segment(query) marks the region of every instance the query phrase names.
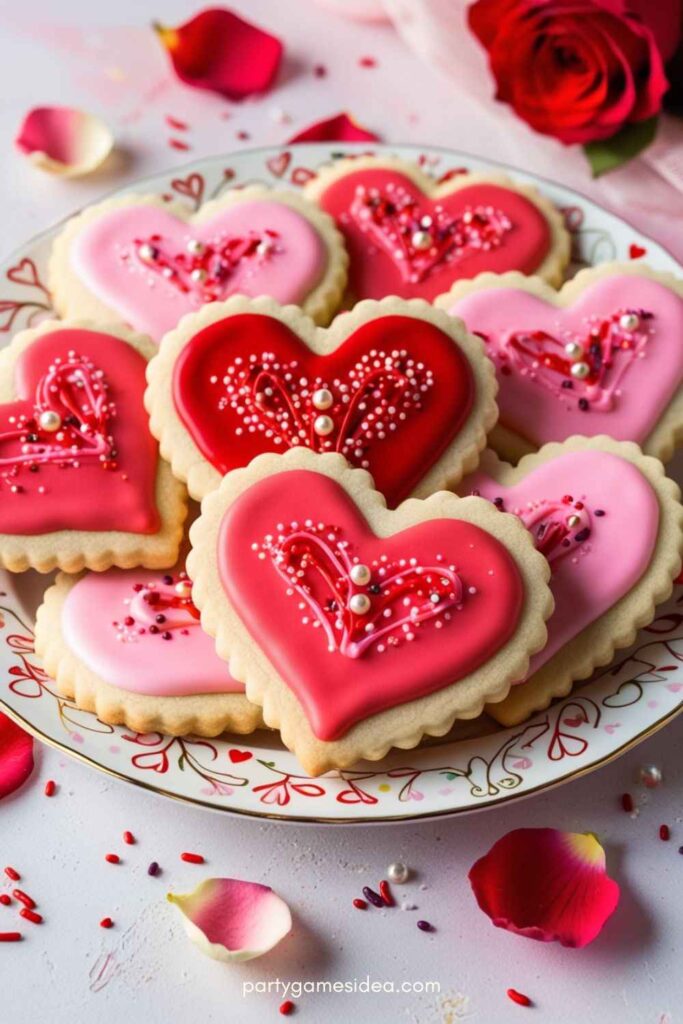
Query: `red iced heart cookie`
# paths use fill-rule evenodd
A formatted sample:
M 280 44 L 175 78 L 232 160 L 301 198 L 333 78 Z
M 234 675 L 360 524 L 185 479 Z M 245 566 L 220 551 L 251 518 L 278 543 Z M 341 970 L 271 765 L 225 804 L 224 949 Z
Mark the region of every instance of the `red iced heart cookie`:
M 502 272 L 513 269 L 557 279 L 568 259 L 568 239 L 558 213 L 533 190 L 518 186 L 506 179 L 480 175 L 460 175 L 439 185 L 409 163 L 371 158 L 341 161 L 322 171 L 305 191 L 334 219 L 343 234 L 350 257 L 349 286 L 355 299 L 395 295 L 433 300 L 460 278 L 471 278 L 484 271 Z
M 392 300 L 382 304 L 366 303 L 360 310 L 339 317 L 326 334 L 292 310 L 236 299 L 221 306 L 209 308 L 168 336 L 150 369 L 148 403 L 152 412 L 152 427 L 180 478 L 189 480 L 191 493 L 200 498 L 228 471 L 247 464 L 254 456 L 267 451 L 281 453 L 298 444 L 319 452 L 340 452 L 352 463 L 370 471 L 378 488 L 393 506 L 420 486 L 425 494 L 457 476 L 475 435 L 483 438 L 484 422 L 491 424 L 493 399 L 482 398 L 489 391 L 490 373 L 475 342 L 455 322 L 423 305 L 419 307 Z M 193 477 L 192 466 L 201 466 L 202 480 Z
M 105 534 L 109 531 L 124 531 L 133 542 L 138 534 L 157 538 L 167 525 L 155 492 L 160 468 L 157 446 L 150 433 L 143 401 L 147 358 L 152 347 L 148 340 L 129 335 L 101 332 L 54 322 L 18 336 L 0 358 L 0 474 L 0 557 L 13 569 L 16 553 L 33 538 L 59 531 Z M 61 565 L 57 552 L 45 548 L 39 556 L 41 567 L 46 559 Z M 178 487 L 171 485 L 171 505 L 175 505 Z
M 234 659 L 250 698 L 264 704 L 268 722 L 280 726 L 285 743 L 293 745 L 309 770 L 340 761 L 331 752 L 308 759 L 306 743 L 355 747 L 355 726 L 364 734 L 362 756 L 381 756 L 377 751 L 398 740 L 417 742 L 425 728 L 439 731 L 459 713 L 469 718 L 481 708 L 483 690 L 504 692 L 529 651 L 529 616 L 535 620 L 533 649 L 544 641 L 542 620 L 548 612 L 546 562 L 531 549 L 530 539 L 518 522 L 478 500 L 464 501 L 443 492 L 424 502 L 409 502 L 394 512 L 385 509 L 362 475 L 334 455 L 320 456 L 299 448 L 282 457 L 261 456 L 241 472 L 228 476 L 203 505 L 201 519 L 193 529 L 189 569 L 206 628 L 217 635 L 217 653 Z M 383 715 L 394 716 L 385 734 L 380 726 L 374 743 L 367 740 L 368 724 Z M 410 715 L 400 709 L 411 701 Z

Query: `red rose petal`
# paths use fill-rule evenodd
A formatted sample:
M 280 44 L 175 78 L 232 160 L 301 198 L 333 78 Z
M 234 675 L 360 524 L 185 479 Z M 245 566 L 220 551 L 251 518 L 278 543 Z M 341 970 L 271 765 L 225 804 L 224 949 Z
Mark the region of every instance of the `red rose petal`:
M 320 141 L 337 141 L 341 142 L 354 141 L 379 141 L 379 136 L 360 125 L 348 113 L 342 113 L 333 117 L 316 122 L 289 139 L 289 143 Z
M 180 26 L 171 29 L 155 23 L 154 28 L 170 55 L 175 73 L 182 81 L 191 86 L 216 92 L 232 100 L 239 100 L 252 94 L 267 91 L 277 74 L 283 53 L 283 45 L 280 40 L 228 10 L 220 8 L 208 8 Z
M 33 752 L 33 738 L 25 732 L 4 714 L 0 713 L 0 799 L 10 794 L 24 783 L 30 775 L 34 767 Z
M 511 831 L 500 839 L 470 870 L 469 879 L 479 906 L 491 919 L 494 925 L 540 941 L 558 941 L 564 946 L 579 948 L 594 940 L 618 904 L 620 887 L 606 875 L 604 850 L 593 835 L 564 832 L 558 830 L 524 828 Z

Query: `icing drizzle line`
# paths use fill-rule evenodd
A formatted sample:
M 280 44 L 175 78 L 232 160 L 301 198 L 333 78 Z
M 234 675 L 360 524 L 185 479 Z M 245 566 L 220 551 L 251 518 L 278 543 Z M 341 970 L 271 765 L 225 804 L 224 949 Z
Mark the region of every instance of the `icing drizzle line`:
M 132 585 L 133 596 L 122 600 L 128 612 L 123 619 L 111 622 L 118 640 L 125 643 L 138 642 L 143 635 L 157 635 L 164 640 L 171 640 L 176 632 L 187 636 L 190 628 L 200 626 L 200 613 L 193 603 L 191 596 L 191 582 L 184 571 L 178 575 L 177 582 L 172 575 L 165 575 L 162 579 L 162 587 L 155 583 L 136 583 Z
M 434 383 L 433 373 L 425 364 L 410 357 L 406 350 L 387 352 L 376 350 L 362 356 L 349 371 L 347 380 L 337 378 L 330 382 L 318 377 L 311 379 L 301 376 L 297 360 L 282 362 L 271 353 L 252 354 L 246 361 L 239 356 L 228 366 L 222 378 L 211 376 L 211 384 L 226 387 L 218 402 L 219 410 L 229 408 L 241 418 L 243 426 L 237 428 L 236 433 L 261 431 L 278 446 L 302 445 L 320 452 L 337 451 L 365 469 L 370 465 L 366 455 L 374 440 L 382 440 L 412 414 L 421 410 L 424 398 Z
M 519 517 L 524 525 L 532 534 L 537 550 L 541 552 L 553 568 L 568 555 L 574 553 L 589 541 L 593 528 L 593 517 L 602 518 L 606 511 L 597 508 L 591 513 L 583 500 L 576 500 L 570 495 L 565 495 L 560 499 L 543 498 L 528 502 L 525 507 L 513 507 L 507 510 L 501 497 L 494 498 L 493 503 L 500 511 L 507 511 Z M 475 490 L 473 494 L 478 496 L 480 492 Z
M 586 335 L 568 331 L 556 336 L 543 330 L 520 330 L 511 332 L 502 338 L 499 354 L 501 371 L 504 375 L 515 369 L 525 376 L 569 401 L 574 398 L 582 412 L 592 407 L 602 412 L 613 408 L 622 378 L 634 361 L 644 357 L 647 343 L 654 332 L 650 324 L 655 315 L 645 310 L 620 309 L 606 317 L 588 317 Z
M 244 237 L 218 236 L 213 242 L 205 242 L 192 238 L 188 239 L 185 253 L 168 250 L 162 235 L 155 233 L 146 238 L 135 238 L 133 253 L 135 266 L 148 272 L 152 275 L 158 275 L 183 294 L 193 294 L 203 302 L 217 301 L 226 296 L 231 277 L 243 263 L 262 264 L 283 251 L 279 234 L 271 230 L 266 230 L 261 234 L 250 232 Z M 130 252 L 124 251 L 121 258 L 130 260 Z
M 70 350 L 64 358 L 56 357 L 37 385 L 32 413 L 12 415 L 8 418 L 9 428 L 0 432 L 0 478 L 9 488 L 11 493 L 23 493 L 24 487 L 16 481 L 22 467 L 35 474 L 42 464 L 53 463 L 63 467 L 78 468 L 83 460 L 99 461 L 103 469 L 117 469 L 114 439 L 109 431 L 110 421 L 116 414 L 116 406 L 108 397 L 108 385 L 104 373 L 91 361 Z
M 461 259 L 472 251 L 488 251 L 498 248 L 513 225 L 505 213 L 491 206 L 468 206 L 457 216 L 450 215 L 445 208 L 437 203 L 430 214 L 424 213 L 417 199 L 403 186 L 397 183 L 388 183 L 383 191 L 377 188 L 359 185 L 349 209 L 350 215 L 367 235 L 396 261 L 404 280 L 410 283 L 422 282 L 436 269 Z
M 417 633 L 429 620 L 440 629 L 452 619 L 452 611 L 461 609 L 465 596 L 465 589 L 454 565 L 420 566 L 415 558 L 390 561 L 385 555 L 366 566 L 350 555 L 348 541 L 343 540 L 341 528 L 307 520 L 303 523 L 277 524 L 277 535 L 267 535 L 262 544 L 254 543 L 251 548 L 263 559 L 269 556 L 276 571 L 286 585 L 288 595 L 298 598 L 303 625 L 322 629 L 327 639 L 328 650 L 356 660 L 372 648 L 379 654 L 417 639 Z M 467 593 L 473 595 L 477 589 L 469 587 Z

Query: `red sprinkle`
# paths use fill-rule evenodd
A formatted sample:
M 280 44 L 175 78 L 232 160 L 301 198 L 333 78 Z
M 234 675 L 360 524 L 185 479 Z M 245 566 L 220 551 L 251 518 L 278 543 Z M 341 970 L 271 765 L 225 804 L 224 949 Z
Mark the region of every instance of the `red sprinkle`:
M 13 889 L 12 895 L 20 902 L 30 909 L 34 909 L 37 905 L 35 901 L 26 893 L 19 889 Z
M 109 917 L 104 917 L 100 922 L 100 927 L 107 929 L 113 927 L 114 921 Z
M 507 991 L 507 995 L 509 999 L 519 1005 L 528 1007 L 533 1005 L 532 1000 L 526 995 L 510 987 Z
M 13 881 L 18 881 L 21 879 L 21 875 L 13 868 L 8 866 L 4 868 L 6 876 Z
M 27 907 L 23 907 L 19 912 L 22 917 L 31 922 L 37 924 L 41 924 L 43 921 L 43 917 L 38 913 Z
M 21 941 L 22 937 L 21 933 L 17 932 L 0 932 L 0 942 L 12 942 Z
M 135 838 L 132 832 L 128 831 L 128 830 L 123 832 L 123 840 L 125 844 L 131 845 L 135 843 Z
M 12 901 L 10 896 L 4 893 L 0 894 L 0 904 L 5 906 L 9 906 Z
M 204 863 L 204 857 L 200 854 L 189 852 L 183 852 L 180 856 L 181 860 L 190 863 L 196 864 L 200 864 Z
M 295 1008 L 295 1003 L 290 1000 L 286 1000 L 281 1004 L 279 1008 L 279 1012 L 283 1015 L 291 1015 Z
M 359 66 L 366 68 L 375 68 L 377 65 L 377 61 L 374 57 L 368 56 L 364 56 L 359 59 Z
M 52 780 L 48 780 L 45 785 L 44 789 L 44 793 L 46 797 L 51 797 L 55 794 L 56 790 L 56 783 Z
M 236 134 L 237 139 L 243 141 L 247 140 L 251 138 L 250 133 L 244 130 L 239 130 Z
M 313 68 L 313 73 L 315 77 L 319 78 L 323 78 L 327 76 L 327 69 L 324 65 L 320 64 L 316 64 Z
M 621 797 L 621 804 L 622 808 L 625 812 L 629 813 L 633 811 L 634 807 L 632 796 L 628 793 L 624 793 Z
M 383 901 L 387 907 L 394 906 L 395 904 L 388 882 L 385 879 L 379 882 L 379 891 Z
M 661 824 L 659 830 L 659 838 L 663 841 L 668 841 L 670 838 L 670 827 L 666 824 Z
M 189 144 L 182 140 L 172 138 L 168 140 L 168 145 L 172 148 L 181 151 L 187 151 L 191 148 Z
M 105 855 L 105 859 L 108 863 L 115 864 L 120 863 L 120 858 L 118 854 L 113 853 L 109 853 Z
M 185 122 L 178 119 L 170 115 L 166 115 L 165 120 L 168 126 L 173 129 L 180 131 L 186 131 L 189 129 L 189 125 Z
M 360 898 L 354 898 L 353 901 L 353 905 L 356 909 L 363 910 L 367 909 L 367 905 L 368 905 L 366 901 Z

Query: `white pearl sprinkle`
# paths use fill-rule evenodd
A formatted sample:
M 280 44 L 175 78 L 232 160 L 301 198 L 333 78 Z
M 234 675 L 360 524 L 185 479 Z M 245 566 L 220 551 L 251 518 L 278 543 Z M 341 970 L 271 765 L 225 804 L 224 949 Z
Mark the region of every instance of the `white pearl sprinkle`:
M 61 417 L 55 411 L 47 410 L 41 413 L 39 417 L 39 424 L 42 429 L 48 432 L 54 432 L 59 430 L 62 424 Z
M 631 331 L 635 330 L 639 327 L 640 323 L 639 317 L 633 313 L 625 313 L 620 317 L 619 324 L 625 330 Z
M 357 564 L 352 567 L 350 574 L 351 580 L 358 585 L 365 585 L 369 583 L 371 576 L 371 572 L 368 566 L 363 564 Z
M 565 346 L 565 353 L 571 360 L 576 361 L 583 357 L 583 348 L 578 342 L 570 341 Z
M 365 615 L 370 610 L 371 604 L 370 600 L 366 594 L 354 594 L 349 601 L 349 608 L 354 614 L 361 615 Z
M 584 362 L 577 362 L 572 365 L 571 370 L 572 376 L 578 379 L 584 379 L 590 374 L 590 367 L 588 363 Z
M 327 410 L 332 406 L 334 399 L 330 390 L 326 388 L 322 388 L 315 391 L 312 397 L 312 403 L 315 409 L 320 410 Z
M 334 429 L 334 422 L 330 416 L 322 415 L 316 418 L 314 422 L 314 430 L 317 435 L 322 436 L 328 436 Z

